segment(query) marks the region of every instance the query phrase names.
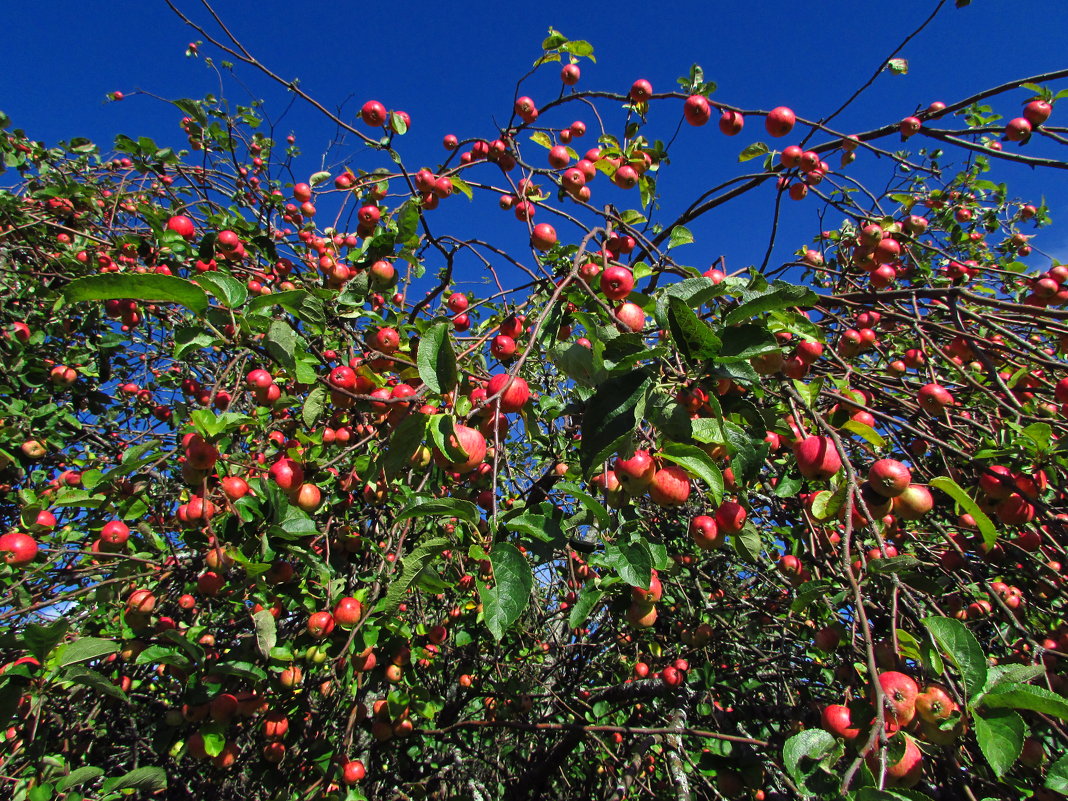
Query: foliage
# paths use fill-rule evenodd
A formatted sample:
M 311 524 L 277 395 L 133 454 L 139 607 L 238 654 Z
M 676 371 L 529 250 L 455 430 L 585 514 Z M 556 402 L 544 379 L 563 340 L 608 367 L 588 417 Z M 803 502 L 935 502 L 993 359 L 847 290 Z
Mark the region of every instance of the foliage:
M 1065 592 L 1068 267 L 1033 250 L 1034 230 L 1051 222 L 1045 206 L 1017 199 L 994 177 L 1001 160 L 1062 171 L 1064 132 L 1042 116 L 1064 74 L 1034 76 L 852 136 L 800 118 L 781 151 L 762 141 L 738 149 L 751 177 L 714 188 L 675 219 L 661 219 L 656 179 L 669 147 L 644 133 L 658 116 L 703 124 L 702 109 L 759 126 L 777 115 L 709 100 L 716 88 L 696 66 L 675 93 L 567 91 L 541 108 L 521 97 L 511 120 L 491 137 L 445 142 L 450 156 L 432 170 L 401 165 L 408 116 L 368 102 L 361 121 L 335 119 L 362 143 L 350 167 L 287 181 L 297 146 L 259 131 L 257 112 L 213 98 L 175 101 L 188 150 L 120 135 L 108 156 L 83 139 L 46 147 L 1 119 L 0 146 L 12 185 L 0 193 L 0 525 L 2 777 L 15 799 L 119 799 L 130 789 L 177 798 L 1055 798 L 1068 791 Z M 786 200 L 844 220 L 787 260 L 723 275 L 688 226 L 738 194 L 772 188 L 777 216 Z M 437 206 L 469 203 L 478 215 L 516 214 L 530 249 L 439 231 Z M 538 68 L 575 67 L 594 47 L 551 30 Z M 626 115 L 618 129 L 556 128 L 545 121 L 589 106 Z M 500 289 L 480 298 L 454 292 L 462 260 L 475 258 Z M 880 177 L 854 181 L 852 163 L 879 155 Z M 574 147 L 584 133 L 597 144 L 582 160 Z M 891 152 L 897 136 L 923 146 Z M 215 42 L 254 70 L 254 58 Z

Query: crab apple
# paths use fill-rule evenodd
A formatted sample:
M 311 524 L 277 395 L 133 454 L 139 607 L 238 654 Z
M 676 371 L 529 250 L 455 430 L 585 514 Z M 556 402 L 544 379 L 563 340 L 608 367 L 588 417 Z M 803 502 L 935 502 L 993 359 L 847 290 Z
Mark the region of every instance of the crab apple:
M 1030 136 L 1032 132 L 1032 123 L 1024 117 L 1011 119 L 1006 125 L 1004 134 L 1005 138 L 1009 141 L 1025 142 Z
M 77 371 L 72 368 L 65 365 L 56 365 L 51 369 L 49 377 L 53 385 L 59 389 L 65 389 L 70 387 L 77 381 L 78 375 Z
M 469 472 L 485 460 L 487 446 L 484 436 L 476 429 L 470 428 L 461 424 L 454 424 L 454 433 L 448 440 L 450 447 L 460 450 L 467 456 L 453 461 L 436 449 L 434 453 L 434 459 L 441 466 L 454 472 L 463 474 Z
M 725 541 L 726 534 L 718 529 L 715 518 L 707 515 L 699 515 L 690 520 L 689 533 L 695 545 L 702 550 L 712 550 L 721 547 Z
M 868 482 L 874 491 L 887 498 L 893 498 L 905 491 L 911 482 L 911 470 L 900 462 L 892 459 L 881 459 L 872 464 L 868 473 Z
M 116 546 L 122 546 L 128 541 L 130 534 L 130 529 L 126 524 L 118 520 L 112 520 L 105 524 L 100 531 L 100 540 L 105 543 Z
M 465 294 L 458 292 L 451 293 L 446 302 L 447 308 L 453 313 L 458 314 L 466 311 L 469 307 L 469 299 Z
M 878 680 L 889 704 L 888 716 L 895 722 L 902 726 L 907 725 L 913 718 L 916 712 L 916 701 L 919 689 L 914 679 L 907 675 L 898 671 L 886 671 L 879 674 Z
M 353 597 L 344 597 L 338 601 L 333 612 L 334 621 L 339 625 L 343 627 L 349 627 L 354 625 L 360 621 L 362 617 L 362 605 L 359 600 Z
M 793 111 L 787 107 L 780 106 L 773 109 L 768 113 L 765 122 L 767 133 L 773 137 L 780 138 L 789 134 L 793 128 L 796 121 L 796 117 Z
M 633 103 L 641 103 L 646 102 L 651 98 L 653 91 L 651 84 L 648 80 L 642 79 L 638 79 L 633 83 L 628 96 Z
M 901 120 L 898 127 L 902 140 L 903 141 L 909 138 L 919 132 L 922 126 L 921 120 L 914 116 L 910 116 Z
M 490 350 L 492 355 L 498 360 L 502 362 L 512 357 L 516 351 L 516 344 L 513 338 L 503 334 L 499 334 L 491 341 Z
M 1051 104 L 1043 100 L 1036 99 L 1028 103 L 1024 108 L 1023 113 L 1023 117 L 1029 121 L 1032 125 L 1037 126 L 1042 124 L 1047 121 L 1052 112 L 1052 108 Z
M 850 741 L 860 736 L 860 729 L 852 724 L 851 713 L 847 706 L 839 704 L 833 704 L 823 708 L 821 715 L 821 725 L 824 730 L 835 736 Z
M 600 289 L 609 300 L 622 300 L 628 296 L 634 287 L 634 277 L 630 270 L 622 266 L 614 265 L 608 267 L 601 273 L 600 282 Z
M 400 346 L 400 337 L 398 332 L 394 329 L 390 327 L 383 327 L 375 331 L 371 338 L 370 344 L 374 349 L 383 354 L 390 355 L 397 352 Z
M 649 585 L 647 589 L 636 586 L 631 587 L 631 594 L 633 602 L 644 604 L 651 604 L 659 601 L 662 597 L 662 585 L 655 570 L 651 574 Z
M 562 67 L 560 76 L 563 83 L 568 86 L 573 86 L 577 84 L 580 78 L 581 72 L 578 64 L 567 64 Z
M 307 622 L 307 631 L 313 638 L 322 639 L 329 635 L 333 630 L 335 626 L 335 621 L 330 612 L 322 611 L 312 613 Z
M 794 450 L 800 472 L 806 478 L 813 480 L 825 480 L 836 474 L 842 465 L 841 458 L 831 438 L 820 436 L 810 436 L 801 441 Z
M 685 504 L 691 493 L 691 480 L 689 475 L 682 467 L 675 465 L 669 465 L 655 472 L 648 489 L 650 498 L 653 502 L 661 506 L 679 506 Z
M 291 497 L 294 504 L 304 511 L 310 514 L 318 508 L 322 501 L 322 495 L 321 491 L 317 485 L 312 483 L 302 483 L 296 491 Z
M 246 385 L 251 389 L 258 389 L 265 390 L 274 384 L 274 380 L 271 374 L 266 370 L 261 368 L 257 368 L 249 372 L 246 377 Z
M 727 534 L 734 534 L 739 532 L 743 529 L 747 516 L 745 508 L 739 503 L 732 501 L 724 501 L 715 512 L 715 520 L 718 527 L 721 531 Z
M 501 373 L 493 376 L 488 383 L 486 390 L 488 398 L 500 394 L 497 402 L 502 412 L 511 413 L 519 412 L 530 398 L 530 391 L 526 380 L 518 376 L 513 376 L 507 373 Z
M 719 122 L 720 131 L 725 135 L 730 136 L 734 136 L 740 133 L 744 126 L 744 117 L 740 112 L 732 110 L 724 110 L 721 115 Z
M 510 337 L 513 339 L 518 339 L 525 332 L 525 316 L 512 314 L 503 321 L 498 328 L 499 333 Z
M 345 365 L 341 365 L 334 368 L 328 376 L 327 380 L 330 385 L 336 389 L 351 390 L 355 388 L 357 381 L 357 376 L 355 372 L 351 367 Z
M 175 232 L 185 239 L 191 239 L 195 234 L 195 227 L 193 221 L 188 217 L 184 215 L 175 215 L 168 219 L 167 225 L 167 229 Z
M 613 469 L 614 474 L 623 488 L 631 495 L 641 494 L 651 483 L 656 472 L 656 466 L 650 453 L 645 450 L 639 449 L 628 459 L 617 457 Z
M 910 484 L 902 493 L 893 499 L 893 513 L 902 520 L 916 520 L 934 508 L 934 499 L 926 485 Z
M 0 536 L 0 552 L 5 563 L 14 567 L 19 567 L 29 564 L 36 558 L 38 551 L 38 544 L 33 538 L 23 532 L 11 531 Z
M 813 641 L 816 648 L 827 653 L 834 651 L 841 644 L 843 636 L 843 630 L 840 624 L 834 624 L 824 627 L 817 631 Z
M 557 234 L 554 227 L 547 223 L 542 223 L 534 226 L 531 236 L 531 245 L 537 250 L 544 252 L 552 248 L 557 243 Z
M 916 712 L 923 721 L 934 724 L 938 724 L 950 718 L 957 709 L 957 705 L 943 687 L 935 685 L 927 685 L 922 692 L 918 693 L 915 700 Z
M 644 310 L 636 304 L 629 302 L 624 302 L 614 310 L 613 314 L 620 323 L 630 331 L 636 333 L 640 333 L 645 326 L 646 318 Z
M 287 457 L 283 457 L 273 464 L 269 471 L 269 475 L 282 490 L 289 492 L 297 490 L 304 482 L 304 472 L 302 466 L 294 460 Z
M 629 625 L 635 628 L 650 628 L 656 623 L 657 617 L 657 606 L 649 604 L 644 604 L 633 602 L 628 607 L 626 614 L 626 619 Z
M 197 470 L 209 470 L 213 468 L 219 456 L 218 450 L 212 444 L 207 442 L 196 433 L 185 441 L 186 459 L 191 468 Z
M 537 118 L 539 113 L 535 102 L 530 97 L 524 96 L 517 99 L 514 104 L 514 112 L 526 123 L 533 123 Z
M 350 785 L 356 784 L 366 776 L 366 771 L 363 763 L 359 760 L 350 760 L 345 763 L 342 769 L 342 779 L 345 784 Z
M 361 108 L 360 115 L 363 122 L 370 127 L 382 127 L 386 121 L 387 113 L 383 104 L 377 101 L 372 100 L 366 102 Z
M 933 415 L 955 404 L 954 396 L 942 385 L 935 383 L 928 383 L 921 387 L 918 393 L 917 402 L 923 410 Z
M 616 186 L 622 189 L 631 189 L 636 186 L 639 180 L 639 174 L 631 165 L 624 164 L 617 169 L 612 179 Z
M 683 111 L 686 121 L 693 126 L 702 126 L 708 123 L 711 118 L 711 106 L 707 98 L 702 95 L 691 95 L 684 103 Z

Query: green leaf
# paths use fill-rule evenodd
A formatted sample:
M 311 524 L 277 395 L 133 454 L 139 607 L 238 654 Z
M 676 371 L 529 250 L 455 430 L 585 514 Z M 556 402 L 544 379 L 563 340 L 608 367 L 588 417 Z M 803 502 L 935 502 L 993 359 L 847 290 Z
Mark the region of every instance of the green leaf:
M 450 540 L 443 538 L 432 538 L 421 543 L 403 559 L 403 569 L 399 577 L 391 579 L 386 595 L 380 606 L 383 612 L 390 613 L 403 601 L 407 591 L 417 579 L 424 569 L 437 555 L 450 546 Z
M 59 619 L 46 626 L 34 623 L 28 624 L 22 634 L 22 642 L 34 657 L 43 662 L 51 651 L 64 638 L 69 626 L 68 620 Z
M 271 651 L 277 643 L 277 630 L 275 616 L 267 609 L 262 609 L 253 615 L 253 618 L 257 647 L 265 659 L 269 659 Z
M 119 651 L 119 645 L 109 640 L 92 637 L 84 637 L 69 643 L 64 649 L 59 659 L 58 665 L 62 667 L 99 658 Z
M 312 388 L 305 400 L 301 410 L 302 421 L 310 428 L 314 426 L 324 411 L 327 395 L 326 387 L 320 384 Z
M 680 225 L 675 225 L 671 230 L 668 247 L 670 249 L 682 245 L 689 244 L 694 242 L 694 237 L 688 228 Z
M 515 546 L 509 543 L 496 543 L 489 555 L 493 570 L 493 587 L 482 581 L 478 581 L 478 591 L 483 604 L 485 621 L 491 633 L 498 642 L 502 639 L 506 630 L 518 619 L 528 604 L 533 586 L 533 573 L 526 559 Z
M 441 394 L 450 392 L 455 388 L 457 381 L 457 364 L 449 333 L 450 323 L 442 322 L 431 327 L 420 339 L 417 356 L 417 364 L 419 375 L 425 385 L 434 393 Z
M 874 787 L 864 787 L 859 789 L 852 801 L 931 801 L 931 797 L 919 791 L 908 789 L 880 790 Z
M 594 387 L 603 377 L 604 372 L 602 360 L 596 356 L 592 348 L 584 347 L 575 343 L 557 345 L 550 350 L 549 357 L 553 364 L 570 379 L 585 387 Z
M 277 320 L 271 324 L 263 343 L 267 351 L 276 362 L 290 372 L 295 371 L 295 354 L 298 346 L 301 342 L 300 338 L 294 331 L 289 324 L 283 321 Z
M 449 179 L 455 189 L 460 192 L 469 200 L 473 200 L 473 191 L 467 183 L 455 175 L 450 175 Z
M 811 510 L 813 517 L 820 521 L 830 520 L 838 513 L 845 501 L 849 488 L 848 484 L 844 484 L 834 491 L 824 490 L 818 492 L 812 501 Z
M 972 516 L 979 530 L 985 545 L 990 548 L 995 544 L 997 537 L 997 530 L 988 516 L 983 512 L 972 498 L 953 479 L 946 476 L 939 476 L 932 479 L 929 484 L 951 496 L 964 512 Z
M 595 589 L 589 584 L 585 584 L 570 611 L 568 624 L 571 629 L 580 627 L 587 621 L 592 611 L 600 602 L 605 595 L 604 591 Z
M 729 313 L 723 321 L 724 326 L 732 325 L 774 310 L 797 306 L 809 306 L 815 303 L 818 299 L 814 292 L 806 287 L 793 285 L 777 279 L 768 289 L 755 294 Z
M 160 767 L 142 767 L 133 770 L 120 777 L 111 779 L 104 783 L 103 789 L 105 793 L 123 789 L 135 789 L 147 792 L 153 792 L 167 789 L 167 779 L 166 772 Z
M 999 778 L 1009 770 L 1020 755 L 1027 729 L 1023 719 L 1018 713 L 1007 710 L 999 710 L 982 716 L 973 712 L 973 722 L 977 741 L 983 754 Z
M 684 468 L 689 474 L 702 480 L 708 488 L 712 495 L 716 504 L 720 504 L 722 500 L 724 484 L 721 470 L 711 457 L 703 450 L 697 446 L 670 442 L 664 444 L 660 452 L 660 456 Z
M 551 149 L 553 145 L 551 139 L 547 133 L 543 131 L 537 131 L 531 134 L 530 139 L 533 142 L 547 149 Z
M 1044 786 L 1059 793 L 1068 795 L 1068 754 L 1066 754 L 1049 766 Z
M 1019 683 L 1006 683 L 998 686 L 986 693 L 976 702 L 986 708 L 1009 708 L 1029 710 L 1068 720 L 1068 699 L 1045 688 Z
M 113 680 L 94 670 L 77 665 L 69 666 L 63 673 L 60 679 L 84 686 L 117 699 L 125 703 L 130 703 L 129 697 Z
M 415 199 L 405 202 L 400 208 L 395 217 L 397 224 L 397 240 L 400 242 L 406 242 L 410 239 L 417 233 L 420 216 L 421 204 Z
M 908 60 L 903 58 L 893 58 L 888 61 L 886 66 L 888 70 L 897 75 L 906 75 L 909 69 Z
M 80 278 L 68 283 L 61 292 L 68 303 L 74 303 L 94 300 L 129 299 L 154 303 L 174 303 L 183 306 L 202 316 L 208 309 L 207 295 L 203 289 L 190 281 L 178 277 L 149 273 L 109 273 Z
M 603 561 L 614 570 L 627 584 L 644 589 L 648 589 L 651 581 L 652 573 L 652 556 L 647 545 L 643 542 L 634 542 L 627 544 L 610 544 L 606 546 Z
M 226 307 L 231 309 L 236 308 L 244 304 L 248 297 L 248 291 L 246 285 L 229 275 L 221 272 L 214 271 L 201 274 L 197 279 L 198 284 L 209 291 Z
M 813 728 L 802 731 L 788 739 L 783 747 L 783 758 L 785 767 L 792 779 L 800 784 L 804 784 L 807 776 L 811 774 L 811 768 L 805 770 L 804 761 L 809 760 L 819 763 L 836 752 L 838 743 L 835 737 L 822 729 Z
M 868 570 L 874 574 L 881 574 L 898 573 L 916 567 L 920 562 L 916 557 L 908 554 L 903 554 L 896 556 L 887 558 L 873 559 L 867 562 Z
M 82 785 L 104 774 L 104 769 L 94 766 L 83 766 L 73 770 L 67 775 L 59 779 L 56 783 L 56 788 L 57 792 L 62 792 Z
M 177 360 L 183 359 L 191 351 L 210 347 L 218 341 L 213 334 L 203 330 L 198 326 L 188 325 L 180 325 L 175 328 L 174 337 L 175 346 L 174 357 Z
M 389 478 L 395 476 L 411 466 L 411 459 L 422 444 L 426 436 L 427 416 L 422 414 L 412 414 L 407 416 L 397 425 L 392 434 L 383 461 L 383 468 Z
M 618 446 L 633 433 L 638 423 L 644 415 L 647 391 L 651 383 L 651 378 L 642 368 L 613 378 L 602 383 L 595 393 L 587 402 L 581 426 L 580 462 L 583 474 L 587 476 L 610 455 L 616 451 Z
M 741 558 L 750 563 L 755 564 L 759 563 L 762 550 L 762 543 L 757 529 L 751 521 L 747 521 L 740 532 L 731 535 L 731 539 L 735 549 Z
M 290 290 L 267 295 L 262 295 L 252 300 L 246 308 L 246 313 L 254 313 L 272 306 L 279 306 L 294 315 L 298 320 L 307 325 L 314 334 L 322 334 L 325 329 L 326 314 L 321 300 L 306 290 Z
M 749 145 L 739 154 L 738 158 L 739 164 L 764 155 L 770 152 L 770 148 L 764 142 L 756 142 Z
M 1044 665 L 1020 665 L 996 665 L 988 668 L 988 677 L 984 691 L 989 691 L 1000 684 L 1009 683 L 1025 683 L 1043 675 L 1047 672 Z
M 468 522 L 472 525 L 477 525 L 480 517 L 477 507 L 470 501 L 454 498 L 430 499 L 423 496 L 415 496 L 409 504 L 396 515 L 395 520 L 400 521 L 407 519 L 431 516 L 437 517 L 446 516 L 452 516 Z
M 727 288 L 722 284 L 718 285 L 713 283 L 711 279 L 704 276 L 689 278 L 677 283 L 671 284 L 656 294 L 656 305 L 654 315 L 659 327 L 664 328 L 668 327 L 668 310 L 670 301 L 673 297 L 681 299 L 692 308 L 696 308 L 710 300 L 725 293 Z
M 724 327 L 717 332 L 717 336 L 722 342 L 722 347 L 715 358 L 717 363 L 727 363 L 745 361 L 769 352 L 781 350 L 775 338 L 766 327 L 756 324 L 746 324 L 744 325 Z
M 849 420 L 842 426 L 843 430 L 849 431 L 865 440 L 877 448 L 881 448 L 885 447 L 886 441 L 880 434 L 871 427 L 867 425 L 854 420 Z
M 923 620 L 924 625 L 938 644 L 947 654 L 959 670 L 968 694 L 973 697 L 982 690 L 985 685 L 987 674 L 987 661 L 982 649 L 974 636 L 961 621 L 947 617 L 933 616 Z
M 692 364 L 698 364 L 714 357 L 719 353 L 723 343 L 707 324 L 701 321 L 685 300 L 675 296 L 668 298 L 667 318 L 669 330 L 673 339 L 685 359 Z

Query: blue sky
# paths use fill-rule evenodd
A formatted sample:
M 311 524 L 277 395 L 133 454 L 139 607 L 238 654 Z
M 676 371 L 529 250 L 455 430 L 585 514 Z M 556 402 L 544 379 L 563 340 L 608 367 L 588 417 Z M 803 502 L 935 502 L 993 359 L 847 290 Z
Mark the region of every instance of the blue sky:
M 432 165 L 443 156 L 442 135 L 490 135 L 509 112 L 516 78 L 528 69 L 549 26 L 594 43 L 598 64 L 583 63 L 581 87 L 625 91 L 637 77 L 649 78 L 656 90 L 667 89 L 697 61 L 720 88 L 713 98 L 752 109 L 786 105 L 813 119 L 834 109 L 876 70 L 893 48 L 936 6 L 932 0 L 904 0 L 880 4 L 838 0 L 731 3 L 617 4 L 353 3 L 220 0 L 217 10 L 252 52 L 284 78 L 301 78 L 302 86 L 330 107 L 342 106 L 350 117 L 370 97 L 413 115 L 413 128 L 400 150 L 411 163 Z M 218 77 L 199 60 L 184 57 L 185 44 L 198 38 L 159 0 L 109 0 L 105 5 L 59 0 L 10 3 L 8 24 L 0 27 L 0 44 L 9 55 L 0 105 L 32 137 L 48 141 L 84 135 L 104 144 L 120 131 L 180 146 L 176 109 L 135 92 L 138 88 L 163 97 L 197 97 L 220 90 Z M 906 76 L 881 75 L 869 93 L 838 121 L 842 130 L 861 129 L 899 119 L 937 99 L 949 102 L 1005 80 L 1064 67 L 1063 35 L 1068 29 L 1068 4 L 1058 2 L 978 0 L 965 9 L 946 8 L 932 25 L 902 51 L 911 68 Z M 746 131 L 731 140 L 720 136 L 713 123 L 703 129 L 684 128 L 661 184 L 671 210 L 683 206 L 704 187 L 744 169 L 735 156 L 748 143 L 766 137 L 758 121 L 750 120 Z M 772 193 L 721 211 L 700 228 L 692 263 L 706 266 L 723 252 L 734 269 L 761 259 L 770 221 Z M 280 121 L 281 129 L 297 131 L 308 173 L 315 171 L 334 130 L 299 103 Z M 289 102 L 286 93 L 245 68 L 222 91 L 236 101 L 262 96 L 268 115 L 280 116 Z M 1021 179 L 1020 194 L 1036 199 L 1044 191 L 1054 214 L 1065 210 L 1066 174 L 1015 169 L 1002 175 Z M 787 253 L 816 231 L 811 204 L 788 207 Z M 523 89 L 541 103 L 559 92 L 558 69 L 550 66 Z M 667 139 L 675 130 L 679 110 L 656 112 L 649 132 Z M 198 0 L 174 0 L 200 22 L 211 20 Z M 1027 93 L 1019 90 L 998 105 L 1014 117 Z M 1068 252 L 1068 238 L 1055 232 L 1036 244 Z M 127 93 L 122 103 L 103 103 L 106 94 L 117 89 Z M 1068 123 L 1067 104 L 1054 112 L 1054 122 Z M 607 198 L 620 206 L 628 201 L 621 194 Z M 552 124 L 566 125 L 571 119 L 552 117 Z

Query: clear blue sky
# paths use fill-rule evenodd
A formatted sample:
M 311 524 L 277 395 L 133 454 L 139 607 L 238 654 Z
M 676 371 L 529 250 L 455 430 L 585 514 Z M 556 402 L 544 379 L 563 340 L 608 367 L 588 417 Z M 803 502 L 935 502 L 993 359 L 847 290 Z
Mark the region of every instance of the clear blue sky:
M 333 108 L 344 103 L 349 116 L 369 97 L 412 114 L 413 128 L 400 148 L 410 163 L 431 165 L 442 157 L 442 134 L 489 135 L 510 109 L 516 78 L 528 69 L 550 24 L 572 38 L 588 38 L 596 48 L 597 64 L 583 63 L 582 87 L 625 91 L 636 77 L 647 77 L 658 91 L 667 89 L 697 61 L 720 87 L 713 99 L 755 109 L 788 104 L 804 117 L 817 118 L 836 107 L 883 62 L 889 51 L 935 7 L 933 0 L 858 3 L 854 0 L 775 0 L 749 3 L 593 4 L 441 2 L 368 3 L 218 0 L 218 10 L 247 47 L 284 78 L 300 77 L 303 87 Z M 198 38 L 159 0 L 110 0 L 101 4 L 63 0 L 9 1 L 0 44 L 7 56 L 0 107 L 34 138 L 50 141 L 84 135 L 106 144 L 117 133 L 150 136 L 165 144 L 182 145 L 175 108 L 135 93 L 138 88 L 166 97 L 198 97 L 220 90 L 218 79 L 201 61 L 184 57 L 185 43 Z M 1068 3 L 1045 0 L 977 0 L 964 10 L 950 7 L 901 53 L 911 65 L 907 76 L 880 75 L 871 93 L 838 121 L 842 130 L 859 129 L 899 119 L 934 100 L 948 101 L 1017 77 L 1067 66 Z M 673 210 L 714 181 L 743 170 L 735 156 L 748 142 L 767 138 L 758 122 L 751 119 L 744 134 L 727 140 L 711 124 L 702 129 L 683 128 L 674 162 L 681 168 L 664 172 L 662 187 Z M 770 217 L 770 191 L 757 203 L 741 203 L 697 228 L 699 249 L 689 260 L 699 266 L 724 253 L 733 269 L 761 259 Z M 333 130 L 298 103 L 280 124 L 297 132 L 305 155 L 302 167 L 314 172 Z M 1047 195 L 1054 215 L 1068 211 L 1068 175 L 1049 171 L 1035 178 L 1017 169 L 1026 181 L 1020 192 Z M 268 115 L 281 115 L 288 102 L 286 94 L 247 69 L 238 72 L 252 96 L 266 98 Z M 800 231 L 813 234 L 812 207 L 790 206 L 789 250 L 802 244 Z M 523 89 L 541 102 L 559 91 L 558 70 L 552 66 Z M 679 118 L 666 111 L 655 117 L 651 132 L 667 139 Z M 194 19 L 210 21 L 199 0 L 175 0 Z M 1067 235 L 1054 232 L 1041 246 L 1068 252 Z M 243 100 L 241 86 L 232 81 L 223 91 L 236 101 Z M 1068 124 L 1068 102 L 1054 112 L 1055 122 Z M 113 89 L 128 94 L 122 103 L 103 103 Z M 608 198 L 621 206 L 628 200 L 620 195 Z M 1016 103 L 1002 106 L 1015 117 Z

